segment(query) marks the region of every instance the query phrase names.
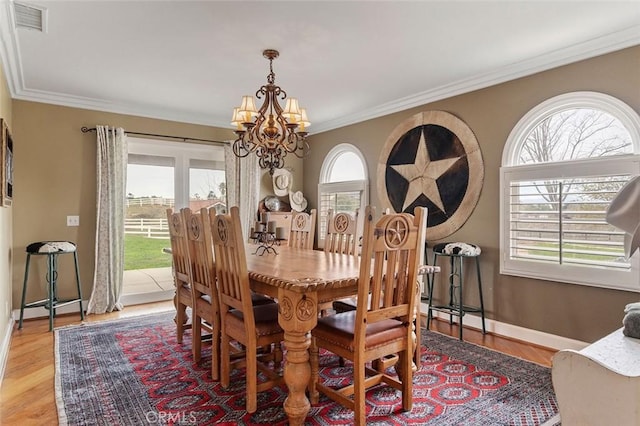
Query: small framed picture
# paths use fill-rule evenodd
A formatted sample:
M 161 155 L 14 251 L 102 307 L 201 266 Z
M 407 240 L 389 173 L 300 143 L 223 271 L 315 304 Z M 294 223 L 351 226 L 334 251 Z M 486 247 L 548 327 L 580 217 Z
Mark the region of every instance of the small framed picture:
M 1 119 L 1 126 L 0 135 L 1 139 L 0 144 L 1 149 L 0 156 L 0 164 L 1 168 L 0 173 L 1 180 L 0 178 L 1 188 L 0 186 L 1 202 L 2 206 L 11 206 L 13 195 L 13 141 L 5 119 Z

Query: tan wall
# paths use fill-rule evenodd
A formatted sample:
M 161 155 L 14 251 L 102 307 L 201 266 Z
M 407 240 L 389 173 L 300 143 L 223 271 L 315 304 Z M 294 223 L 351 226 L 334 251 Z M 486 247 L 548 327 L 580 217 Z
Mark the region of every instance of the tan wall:
M 317 205 L 317 182 L 324 157 L 334 145 L 345 142 L 354 144 L 362 151 L 366 159 L 370 180 L 371 205 L 379 206 L 376 172 L 379 155 L 388 136 L 399 123 L 418 112 L 429 110 L 445 110 L 457 116 L 467 123 L 474 132 L 480 144 L 485 165 L 485 179 L 478 205 L 465 225 L 446 240 L 477 242 L 483 249 L 481 260 L 486 312 L 489 318 L 502 322 L 584 341 L 592 341 L 620 327 L 625 303 L 640 300 L 640 295 L 635 293 L 506 276 L 499 274 L 499 173 L 504 145 L 511 130 L 523 115 L 542 101 L 562 93 L 585 90 L 602 92 L 617 97 L 640 113 L 640 47 L 634 47 L 592 59 L 565 66 L 488 88 L 342 128 L 310 136 L 310 145 L 314 155 L 304 160 L 304 190 L 312 207 Z M 478 303 L 475 291 L 469 295 L 469 302 Z M 443 276 L 439 276 L 439 293 L 443 294 Z
M 11 285 L 12 269 L 12 225 L 13 207 L 7 207 L 4 208 L 0 207 L 0 349 L 5 348 L 5 342 L 7 342 L 10 336 L 12 323 L 10 319 L 12 307 L 12 289 Z M 12 106 L 12 102 L 3 69 L 0 63 L 0 118 L 6 120 L 9 128 L 13 136 Z M 0 353 L 0 364 L 2 361 L 2 353 Z
M 84 299 L 89 298 L 93 280 L 96 204 L 96 133 L 81 133 L 82 126 L 93 127 L 98 124 L 122 127 L 129 131 L 182 136 L 205 139 L 222 140 L 232 139 L 234 135 L 230 130 L 86 110 L 18 100 L 14 100 L 15 182 L 15 193 L 13 205 L 14 258 L 13 265 L 13 306 L 18 308 L 24 270 L 26 245 L 34 241 L 61 239 L 77 242 Z M 60 260 L 61 296 L 73 294 L 73 277 L 72 260 L 62 256 Z M 44 289 L 44 265 L 39 262 L 30 273 L 29 298 L 37 298 Z M 80 227 L 66 227 L 66 215 L 80 215 Z

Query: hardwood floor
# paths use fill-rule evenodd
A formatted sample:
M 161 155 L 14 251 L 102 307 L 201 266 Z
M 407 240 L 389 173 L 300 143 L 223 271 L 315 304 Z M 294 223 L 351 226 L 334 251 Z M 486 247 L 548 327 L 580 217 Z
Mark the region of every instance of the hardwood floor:
M 489 348 L 512 356 L 530 361 L 550 368 L 553 355 L 558 351 L 547 348 L 489 333 L 485 335 L 482 334 L 481 330 L 465 327 L 463 337 L 465 341 Z M 435 319 L 432 323 L 430 329 L 451 336 L 458 337 L 459 329 L 456 324 L 450 325 L 448 321 Z
M 54 389 L 54 334 L 48 331 L 48 320 L 44 319 L 26 320 L 21 331 L 14 328 L 10 350 L 0 392 L 0 425 L 53 425 L 58 423 Z M 478 330 L 465 328 L 464 337 L 466 341 L 477 344 L 549 367 L 555 350 L 534 346 L 514 340 L 490 334 L 484 335 Z M 87 322 L 93 322 L 128 317 L 169 310 L 173 307 L 172 302 L 160 302 L 146 305 L 129 306 L 124 311 L 101 315 L 88 315 Z M 434 320 L 430 329 L 449 335 L 458 336 L 457 325 L 450 325 L 446 322 Z M 60 316 L 56 320 L 55 327 L 81 323 L 77 314 Z

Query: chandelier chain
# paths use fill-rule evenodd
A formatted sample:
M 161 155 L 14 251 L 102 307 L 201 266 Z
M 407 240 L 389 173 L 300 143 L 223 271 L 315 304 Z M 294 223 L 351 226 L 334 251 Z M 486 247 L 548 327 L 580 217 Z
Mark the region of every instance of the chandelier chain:
M 267 80 L 269 84 L 274 84 L 275 82 L 275 74 L 273 70 L 273 58 L 271 58 L 269 59 L 270 65 L 270 72 L 268 76 L 267 75 Z

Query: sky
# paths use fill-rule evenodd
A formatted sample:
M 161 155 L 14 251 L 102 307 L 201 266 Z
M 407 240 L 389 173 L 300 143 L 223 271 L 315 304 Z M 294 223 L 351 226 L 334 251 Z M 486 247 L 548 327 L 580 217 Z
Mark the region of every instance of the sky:
M 145 165 L 129 164 L 127 171 L 127 181 L 126 194 L 132 194 L 134 198 L 141 197 L 152 196 L 170 198 L 174 198 L 174 171 L 173 167 L 163 166 L 151 166 Z M 196 193 L 202 198 L 207 198 L 208 192 L 213 189 L 218 196 L 219 194 L 219 184 L 224 181 L 224 171 L 217 170 L 193 169 L 190 169 L 190 197 L 193 199 Z

